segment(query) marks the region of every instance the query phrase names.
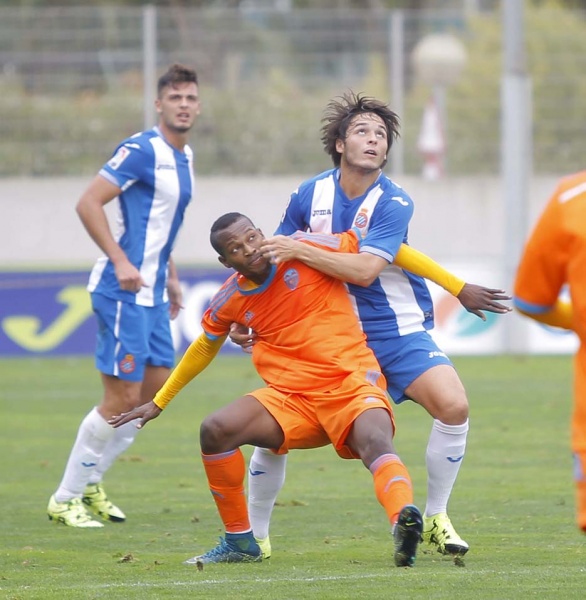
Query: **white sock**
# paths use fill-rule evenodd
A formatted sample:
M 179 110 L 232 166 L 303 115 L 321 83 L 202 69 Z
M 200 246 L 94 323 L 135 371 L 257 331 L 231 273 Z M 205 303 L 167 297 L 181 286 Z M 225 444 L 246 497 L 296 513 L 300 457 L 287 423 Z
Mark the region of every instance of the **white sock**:
M 287 455 L 277 455 L 267 449 L 255 447 L 254 451 L 249 463 L 248 482 L 248 508 L 250 521 L 255 537 L 262 539 L 268 537 L 271 516 L 277 496 L 283 485 L 285 478 Z
M 91 473 L 88 482 L 90 484 L 96 484 L 101 482 L 104 474 L 112 465 L 119 455 L 128 449 L 133 442 L 139 430 L 136 427 L 137 418 L 135 420 L 125 424 L 118 428 L 114 429 L 114 434 L 105 447 L 98 463 Z
M 429 516 L 447 512 L 447 505 L 465 453 L 467 434 L 469 427 L 468 420 L 460 425 L 447 425 L 438 420 L 434 420 L 428 443 L 426 454 L 426 460 L 428 480 L 427 493 L 427 502 L 424 515 Z
M 98 412 L 95 406 L 83 420 L 79 428 L 77 436 L 69 457 L 62 480 L 55 494 L 55 499 L 59 502 L 64 502 L 77 497 L 81 497 L 94 468 L 98 464 L 105 446 L 112 437 L 115 431 Z

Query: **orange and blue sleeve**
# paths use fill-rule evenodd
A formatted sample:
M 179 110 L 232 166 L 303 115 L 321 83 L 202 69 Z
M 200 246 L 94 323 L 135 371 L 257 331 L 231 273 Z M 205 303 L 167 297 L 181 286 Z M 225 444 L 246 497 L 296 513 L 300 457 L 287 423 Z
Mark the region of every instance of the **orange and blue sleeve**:
M 571 303 L 559 299 L 560 292 L 565 282 L 568 249 L 563 231 L 563 207 L 555 193 L 540 217 L 526 244 L 515 276 L 513 304 L 519 312 L 541 323 L 572 330 L 573 312 Z

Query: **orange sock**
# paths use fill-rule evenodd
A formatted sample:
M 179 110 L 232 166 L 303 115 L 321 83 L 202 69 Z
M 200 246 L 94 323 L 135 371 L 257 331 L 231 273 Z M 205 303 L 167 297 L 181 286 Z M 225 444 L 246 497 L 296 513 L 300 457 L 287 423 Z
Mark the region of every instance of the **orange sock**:
M 251 530 L 244 489 L 244 481 L 246 472 L 244 458 L 240 449 L 224 453 L 212 455 L 201 454 L 208 481 L 209 486 L 227 533 L 243 533 Z
M 370 470 L 373 476 L 376 496 L 378 500 L 385 510 L 392 527 L 397 521 L 399 513 L 404 506 L 408 504 L 413 504 L 413 494 L 411 481 L 407 470 L 397 455 L 391 454 L 383 454 L 370 465 Z

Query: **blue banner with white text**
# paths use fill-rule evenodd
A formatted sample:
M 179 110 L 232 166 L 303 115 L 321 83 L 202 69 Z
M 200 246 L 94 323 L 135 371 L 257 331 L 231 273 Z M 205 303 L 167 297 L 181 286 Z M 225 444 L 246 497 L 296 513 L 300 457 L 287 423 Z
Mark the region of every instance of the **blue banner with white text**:
M 97 323 L 92 311 L 90 296 L 86 289 L 89 274 L 87 271 L 0 272 L 0 356 L 81 355 L 90 355 L 94 353 L 97 329 Z M 180 278 L 183 289 L 184 308 L 172 323 L 174 343 L 177 352 L 182 353 L 201 332 L 200 320 L 211 298 L 230 273 L 226 268 L 208 269 L 198 268 L 194 269 L 180 269 Z M 235 351 L 235 347 L 228 342 L 223 349 Z

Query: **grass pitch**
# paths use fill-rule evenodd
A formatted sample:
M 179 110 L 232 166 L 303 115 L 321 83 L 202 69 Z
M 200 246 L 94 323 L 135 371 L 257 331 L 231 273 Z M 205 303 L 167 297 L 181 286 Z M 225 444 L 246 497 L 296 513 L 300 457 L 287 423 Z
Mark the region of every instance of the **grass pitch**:
M 401 598 L 468 599 L 583 598 L 586 578 L 586 539 L 575 528 L 569 421 L 571 406 L 571 359 L 567 357 L 492 357 L 456 358 L 456 365 L 468 391 L 471 404 L 471 428 L 467 453 L 450 506 L 452 521 L 471 547 L 462 567 L 422 546 L 413 570 L 392 567 L 392 544 L 384 512 L 375 499 L 370 476 L 358 461 L 340 461 L 330 448 L 291 453 L 286 483 L 275 509 L 272 525 L 273 558 L 260 564 L 209 565 L 202 571 L 182 565 L 182 560 L 213 547 L 222 530 L 199 458 L 198 425 L 204 415 L 260 383 L 247 357 L 220 357 L 173 402 L 159 419 L 150 423 L 108 474 L 105 483 L 111 499 L 125 510 L 129 521 L 96 530 L 77 530 L 49 522 L 44 509 L 59 480 L 79 422 L 101 395 L 100 383 L 91 359 L 49 359 L 3 360 L 0 364 L 0 448 L 2 460 L 0 488 L 0 598 L 14 600 L 227 598 L 231 599 L 358 599 Z M 423 509 L 425 500 L 424 453 L 431 422 L 425 411 L 409 403 L 396 408 L 396 446 L 413 477 L 416 503 Z

